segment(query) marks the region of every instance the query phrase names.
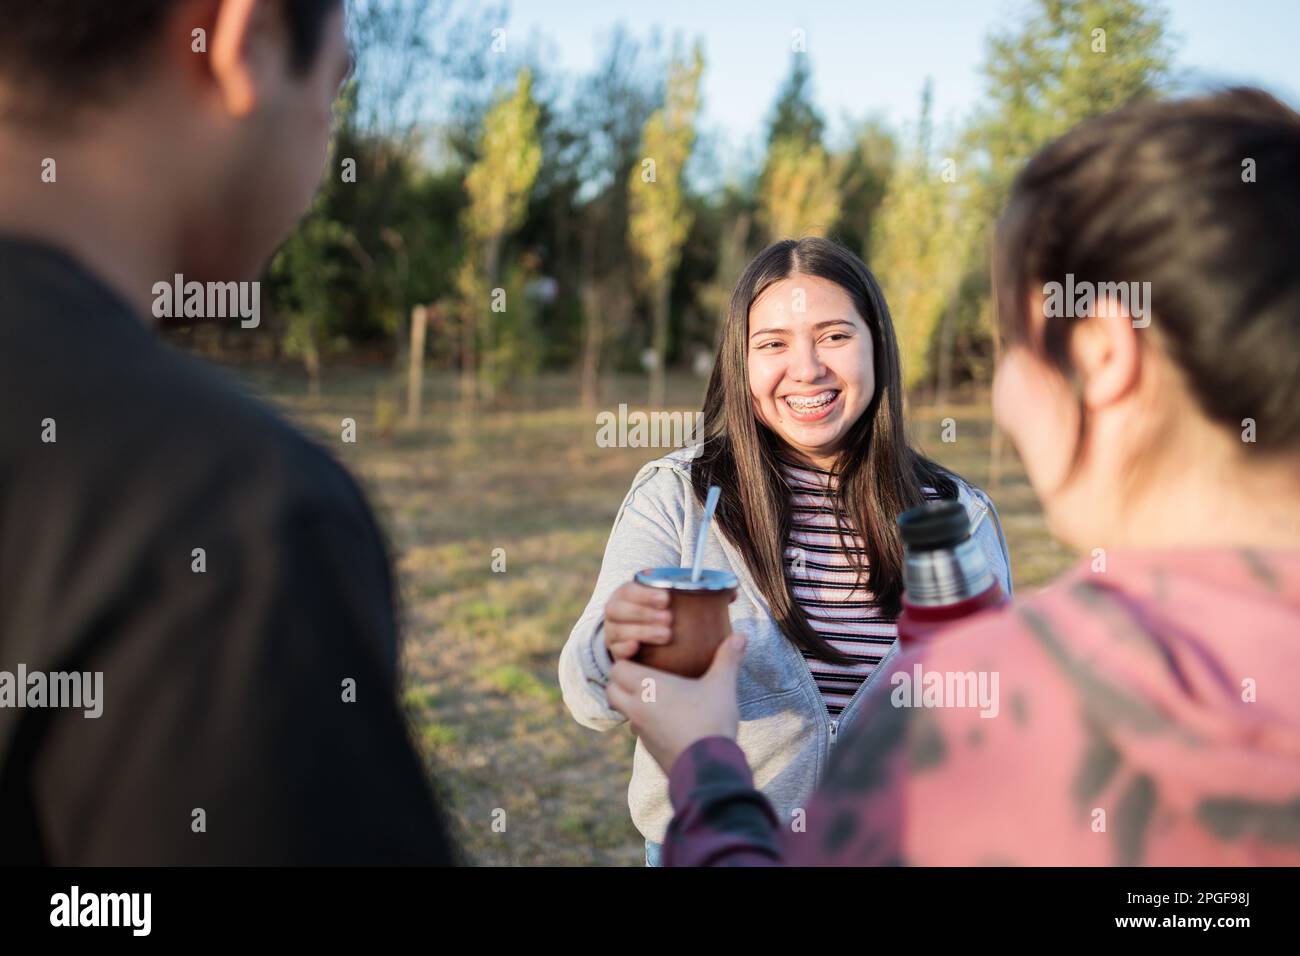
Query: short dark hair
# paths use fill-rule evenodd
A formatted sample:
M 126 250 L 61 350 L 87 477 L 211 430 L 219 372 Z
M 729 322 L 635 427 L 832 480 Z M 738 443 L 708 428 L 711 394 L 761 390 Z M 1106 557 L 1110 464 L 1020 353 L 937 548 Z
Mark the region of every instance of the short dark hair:
M 68 107 L 104 98 L 113 85 L 136 65 L 180 0 L 0 0 L 0 77 L 22 83 L 25 98 L 42 101 L 45 107 Z M 341 6 L 342 0 L 278 0 L 285 14 L 290 33 L 292 70 L 301 75 L 312 66 L 320 47 L 326 21 Z
M 999 324 L 1004 340 L 1028 345 L 1060 371 L 1078 392 L 1080 385 L 1070 363 L 1069 340 L 1075 319 L 1050 317 L 1037 340 L 1030 333 L 1028 301 L 1034 283 L 1061 282 L 1071 273 L 1077 282 L 1150 282 L 1153 338 L 1185 377 L 1188 389 L 1209 420 L 1237 430 L 1247 418 L 1255 420 L 1260 449 L 1288 453 L 1300 451 L 1300 171 L 1300 115 L 1262 90 L 1242 87 L 1184 100 L 1138 103 L 1081 124 L 1037 154 L 1018 176 L 998 228 L 993 260 Z

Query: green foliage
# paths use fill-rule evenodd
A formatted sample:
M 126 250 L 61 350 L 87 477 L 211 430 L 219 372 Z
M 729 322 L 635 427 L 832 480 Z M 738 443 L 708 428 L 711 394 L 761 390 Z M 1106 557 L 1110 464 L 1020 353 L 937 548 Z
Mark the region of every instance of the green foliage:
M 987 256 L 991 228 L 1014 175 L 1034 151 L 1078 121 L 1139 97 L 1160 95 L 1168 86 L 1173 63 L 1162 9 L 1138 0 L 1024 0 L 1022 13 L 987 40 L 982 107 L 961 130 L 937 132 L 958 164 L 956 182 L 943 182 L 925 119 L 915 145 L 900 149 L 895 133 L 876 118 L 851 122 L 833 148 L 813 98 L 811 57 L 797 52 L 769 115 L 762 167 L 718 194 L 693 191 L 685 169 L 708 162 L 709 140 L 696 141 L 703 57 L 699 47 L 669 60 L 656 39 L 642 43 L 616 28 L 601 62 L 575 85 L 535 54 L 483 57 L 468 41 L 499 20 L 487 7 L 467 17 L 423 0 L 349 0 L 360 68 L 339 103 L 334 151 L 312 212 L 280 251 L 267 274 L 263 302 L 280 353 L 302 360 L 315 379 L 324 359 L 349 347 L 393 354 L 405 348 L 407 317 L 415 304 L 433 305 L 427 352 L 435 366 L 450 367 L 472 346 L 471 367 L 487 393 L 543 367 L 579 366 L 591 391 L 610 368 L 636 369 L 648 332 L 636 320 L 650 307 L 649 345 L 680 362 L 713 342 L 716 321 L 745 262 L 768 239 L 822 232 L 860 250 L 883 283 L 900 332 L 909 384 L 923 382 L 937 369 L 936 329 L 945 329 L 942 365 L 961 377 L 988 378 L 992 351 Z M 433 79 L 447 82 L 446 111 L 432 128 L 418 125 L 412 104 L 424 102 Z M 556 298 L 543 302 L 527 296 L 528 283 L 543 276 L 555 280 Z M 508 309 L 491 313 L 492 289 L 505 289 Z M 344 161 L 355 167 L 355 181 L 343 180 Z M 456 323 L 474 323 L 468 344 Z
M 313 374 L 321 352 L 329 341 L 343 338 L 336 323 L 337 313 L 331 308 L 329 289 L 340 273 L 340 245 L 346 231 L 340 223 L 327 216 L 323 196 L 315 204 L 312 212 L 284 245 L 270 267 L 269 279 L 276 292 L 273 300 L 284 323 L 282 346 L 287 355 L 304 360 Z
M 893 132 L 878 119 L 868 119 L 857 124 L 852 130 L 850 147 L 840 155 L 841 176 L 840 187 L 841 203 L 840 218 L 834 230 L 836 236 L 850 248 L 862 249 L 869 254 L 871 231 L 897 158 L 897 145 Z
M 689 63 L 675 57 L 669 68 L 665 105 L 649 117 L 641 136 L 642 165 L 630 176 L 629 195 L 628 239 L 638 265 L 641 284 L 650 295 L 653 303 L 651 342 L 656 361 L 650 376 L 650 404 L 660 407 L 664 397 L 664 368 L 668 355 L 670 280 L 680 260 L 681 251 L 694 219 L 686 196 L 684 173 L 695 139 L 695 124 L 699 107 L 699 92 L 704 63 L 701 45 L 695 44 Z
M 528 69 L 520 69 L 513 94 L 501 99 L 485 116 L 479 143 L 479 158 L 465 177 L 465 188 L 470 200 L 463 219 L 466 238 L 471 241 L 491 242 L 520 227 L 527 208 L 528 196 L 541 165 L 542 153 L 537 131 L 539 109 L 532 96 L 532 78 Z
M 843 196 L 841 178 L 844 163 L 829 154 L 822 144 L 824 122 L 811 100 L 809 59 L 807 53 L 792 53 L 790 72 L 778 96 L 769 127 L 768 150 L 758 186 L 760 216 L 769 242 L 806 235 L 825 235 L 831 232 L 841 213 Z
M 761 185 L 761 209 L 770 242 L 808 235 L 826 235 L 839 218 L 841 209 L 840 165 L 818 142 L 807 143 L 796 137 L 774 140 L 768 153 L 767 166 Z
M 489 311 L 480 331 L 481 335 L 480 353 L 483 359 L 483 377 L 490 393 L 495 393 L 511 382 L 532 377 L 541 370 L 544 357 L 544 345 L 537 323 L 536 305 L 528 294 L 527 283 L 529 276 L 521 266 L 511 266 L 502 285 L 506 309 L 499 312 Z
M 1134 99 L 1161 96 L 1171 85 L 1173 55 L 1162 7 L 1139 0 L 1033 0 L 1016 29 L 989 37 L 982 69 L 985 80 L 985 105 L 970 121 L 963 136 L 964 170 L 963 208 L 974 253 L 966 266 L 957 318 L 958 355 L 976 357 L 967 372 L 987 376 L 988 361 L 978 357 L 991 353 L 992 316 L 989 262 L 993 223 L 1005 204 L 1013 178 L 1035 152 L 1082 120 L 1108 112 Z
M 666 278 L 676 267 L 681 246 L 690 230 L 691 218 L 685 199 L 684 170 L 695 139 L 695 121 L 699 106 L 699 88 L 703 67 L 702 49 L 697 44 L 689 64 L 676 59 L 670 67 L 666 104 L 651 116 L 643 130 L 641 140 L 642 165 L 634 169 L 629 180 L 630 212 L 628 227 L 630 243 L 640 261 L 646 285 L 653 288 Z
M 808 54 L 795 51 L 791 58 L 791 69 L 778 95 L 769 129 L 768 142 L 769 148 L 779 141 L 793 140 L 804 145 L 821 144 L 825 123 L 812 101 L 811 92 L 808 87 L 811 76 Z
M 449 291 L 454 263 L 458 257 L 456 217 L 464 201 L 459 178 L 422 170 L 412 154 L 390 138 L 361 132 L 356 126 L 356 88 L 351 86 L 344 96 L 338 114 L 338 130 L 319 193 L 310 212 L 273 260 L 268 272 L 267 302 L 286 354 L 307 358 L 314 349 L 328 344 L 342 348 L 393 339 L 400 330 L 410 305 L 433 301 Z
M 512 374 L 540 367 L 532 321 L 521 287 L 512 296 L 509 289 L 499 285 L 501 248 L 506 236 L 522 224 L 528 207 L 528 199 L 542 163 L 542 150 L 538 131 L 539 107 L 532 97 L 532 76 L 526 67 L 518 72 L 514 92 L 499 99 L 485 116 L 478 145 L 478 158 L 465 177 L 465 189 L 470 201 L 462 216 L 462 229 L 467 249 L 456 282 L 462 299 L 463 320 L 469 324 L 481 362 L 479 368 L 480 381 L 489 395 Z M 497 288 L 506 289 L 506 312 L 490 311 Z M 472 374 L 471 356 L 465 355 L 465 375 Z
M 986 83 L 985 108 L 974 118 L 969 131 L 970 145 L 984 154 L 988 194 L 983 205 L 987 215 L 993 214 L 1003 201 L 1011 180 L 1034 152 L 1084 119 L 1108 112 L 1135 98 L 1158 95 L 1170 84 L 1171 52 L 1162 8 L 1139 0 L 1034 0 L 1031 13 L 1017 30 L 990 37 L 982 70 Z
M 882 203 L 873 234 L 869 264 L 881 282 L 892 315 L 900 347 L 905 388 L 913 389 L 929 375 L 930 340 L 949 306 L 966 262 L 970 245 L 970 220 L 962 214 L 960 198 L 954 183 L 946 181 L 919 146 L 896 170 Z

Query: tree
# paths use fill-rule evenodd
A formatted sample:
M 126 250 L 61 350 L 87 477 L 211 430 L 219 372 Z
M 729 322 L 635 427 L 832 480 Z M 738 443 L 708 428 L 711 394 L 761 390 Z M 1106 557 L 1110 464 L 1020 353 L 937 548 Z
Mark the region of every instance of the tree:
M 607 342 L 617 342 L 617 336 L 630 325 L 633 313 L 634 262 L 629 233 L 630 200 L 629 179 L 640 167 L 642 130 L 663 98 L 666 66 L 657 42 L 643 44 L 618 26 L 612 32 L 599 65 L 581 85 L 574 103 L 572 126 L 582 132 L 573 168 L 583 187 L 577 214 L 577 282 L 581 311 L 580 379 L 582 404 L 589 409 L 597 404 L 599 379 Z
M 791 69 L 775 103 L 768 136 L 768 151 L 758 185 L 760 216 L 770 242 L 812 233 L 823 235 L 832 230 L 841 210 L 840 174 L 843 166 L 828 154 L 821 141 L 824 123 L 810 98 L 810 72 L 806 53 L 796 51 L 792 56 Z
M 982 205 L 990 219 L 1002 205 L 1013 177 L 1037 150 L 1084 119 L 1106 113 L 1133 99 L 1159 95 L 1169 86 L 1172 55 L 1162 8 L 1135 0 L 1033 0 L 1030 14 L 1017 31 L 990 36 L 981 71 L 985 79 L 985 105 L 972 122 L 967 137 L 969 147 L 979 155 L 983 190 Z
M 330 306 L 328 289 L 339 273 L 339 247 L 346 229 L 320 211 L 322 200 L 318 197 L 313 206 L 313 211 L 289 238 L 270 265 L 269 275 L 275 289 L 277 307 L 284 324 L 282 347 L 287 355 L 301 360 L 308 377 L 310 398 L 315 401 L 320 395 L 322 352 L 327 339 L 334 331 L 331 320 L 335 315 Z
M 434 38 L 463 34 L 470 24 L 447 3 L 428 0 L 347 0 L 347 16 L 357 66 L 336 107 L 337 132 L 320 193 L 312 211 L 280 251 L 267 274 L 266 301 L 284 353 L 303 359 L 314 392 L 318 391 L 325 351 L 384 338 L 401 345 L 405 309 L 431 284 L 443 291 L 450 285 L 451 269 L 442 252 L 453 244 L 445 236 L 447 222 L 431 219 L 430 187 L 418 175 L 419 105 L 427 96 L 427 84 L 435 75 L 442 77 L 468 55 L 461 44 L 434 45 Z M 460 181 L 455 182 L 455 202 L 459 203 Z M 436 199 L 439 206 L 447 192 L 444 188 Z
M 824 235 L 830 232 L 841 214 L 840 163 L 818 143 L 807 144 L 794 137 L 776 139 L 771 145 L 760 188 L 761 211 L 770 242 L 809 234 Z
M 768 140 L 769 149 L 777 141 L 792 140 L 805 145 L 821 143 L 824 130 L 824 122 L 812 101 L 808 87 L 811 76 L 807 54 L 799 51 L 792 54 L 790 71 L 778 95 L 769 127 Z
M 1037 150 L 1084 119 L 1108 112 L 1131 100 L 1161 95 L 1170 85 L 1172 54 L 1163 8 L 1136 0 L 1034 0 L 1019 30 L 990 36 L 983 66 L 986 106 L 974 119 L 965 136 L 973 176 L 967 196 L 968 216 L 972 223 L 974 247 L 982 253 L 972 258 L 965 286 L 978 291 L 971 298 L 972 307 L 957 321 L 977 327 L 978 335 L 991 342 L 995 359 L 999 345 L 993 330 L 988 252 L 990 228 L 1005 202 L 1014 176 Z M 996 490 L 999 475 L 1001 431 L 993 430 L 989 487 Z
M 835 234 L 847 247 L 861 249 L 869 255 L 871 232 L 897 159 L 898 148 L 893 134 L 883 121 L 875 117 L 850 123 L 850 145 L 841 155 L 841 206 L 839 220 L 835 227 Z
M 933 162 L 929 154 L 930 132 L 930 85 L 927 80 L 915 144 L 897 168 L 888 185 L 874 229 L 870 264 L 880 279 L 895 325 L 901 354 L 905 388 L 913 389 L 929 375 L 928 355 L 933 334 L 950 307 L 969 251 L 969 221 L 963 217 L 955 177 L 948 177 Z
M 501 98 L 485 117 L 479 140 L 479 158 L 466 174 L 465 187 L 469 201 L 462 218 L 467 251 L 458 282 L 463 304 L 463 344 L 462 393 L 467 399 L 475 396 L 476 354 L 481 316 L 490 320 L 495 307 L 498 313 L 502 298 L 506 308 L 523 307 L 522 295 L 512 307 L 504 289 L 497 293 L 501 270 L 501 250 L 505 237 L 522 224 L 527 208 L 528 197 L 541 165 L 542 152 L 537 133 L 538 107 L 531 94 L 531 71 L 522 68 L 517 75 L 514 93 Z M 490 390 L 492 372 L 489 367 L 486 384 Z
M 717 237 L 715 242 L 717 260 L 712 279 L 698 290 L 699 303 L 705 313 L 709 337 L 716 342 L 719 325 L 726 313 L 733 289 L 748 260 L 748 245 L 755 212 L 751 194 L 734 183 L 725 188 L 717 210 Z
M 703 51 L 697 42 L 689 63 L 675 57 L 670 66 L 664 106 L 651 115 L 641 134 L 642 165 L 633 171 L 629 183 L 629 241 L 639 263 L 641 280 L 653 303 L 652 348 L 654 357 L 650 385 L 650 405 L 660 408 L 664 401 L 664 367 L 667 359 L 670 283 L 692 220 L 685 199 L 684 170 L 693 145 L 703 63 Z
M 448 29 L 449 5 L 428 0 L 349 0 L 347 7 L 349 37 L 357 54 L 354 81 L 360 94 L 351 123 L 357 129 L 408 148 L 413 145 L 420 97 L 426 95 L 425 85 L 439 66 L 445 63 L 447 56 L 433 47 L 432 39 Z

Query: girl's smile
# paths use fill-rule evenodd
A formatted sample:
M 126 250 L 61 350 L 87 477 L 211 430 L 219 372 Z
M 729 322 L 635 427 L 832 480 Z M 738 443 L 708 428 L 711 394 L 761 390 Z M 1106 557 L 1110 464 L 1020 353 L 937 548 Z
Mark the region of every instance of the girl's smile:
M 843 407 L 838 400 L 842 393 L 841 389 L 827 389 L 810 396 L 794 393 L 782 397 L 789 407 L 791 415 L 796 421 L 805 423 L 816 422 L 826 418 L 834 411 Z

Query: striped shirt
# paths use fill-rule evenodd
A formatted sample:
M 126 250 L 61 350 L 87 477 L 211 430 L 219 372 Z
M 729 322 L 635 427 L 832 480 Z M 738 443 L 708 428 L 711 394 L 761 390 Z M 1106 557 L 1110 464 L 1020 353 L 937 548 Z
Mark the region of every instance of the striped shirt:
M 860 687 L 889 652 L 897 637 L 896 617 L 883 614 L 870 590 L 859 580 L 849 555 L 857 556 L 866 564 L 865 544 L 845 517 L 841 516 L 838 534 L 833 508 L 839 479 L 831 472 L 810 467 L 798 467 L 782 463 L 782 469 L 791 489 L 792 523 L 785 554 L 785 568 L 792 595 L 802 609 L 811 627 L 832 646 L 850 658 L 853 663 L 841 666 L 818 658 L 806 650 L 802 651 L 831 717 L 837 718 Z M 926 500 L 938 500 L 940 496 L 930 487 L 924 489 Z

